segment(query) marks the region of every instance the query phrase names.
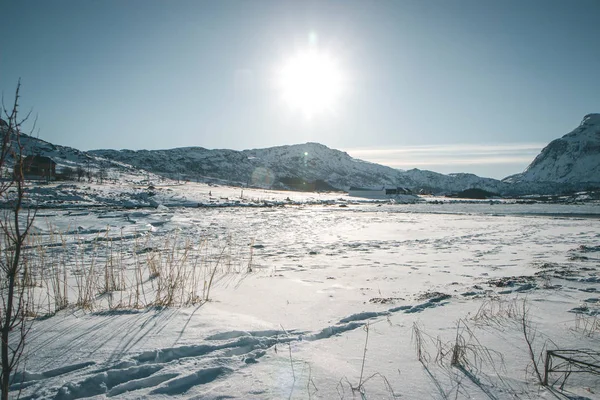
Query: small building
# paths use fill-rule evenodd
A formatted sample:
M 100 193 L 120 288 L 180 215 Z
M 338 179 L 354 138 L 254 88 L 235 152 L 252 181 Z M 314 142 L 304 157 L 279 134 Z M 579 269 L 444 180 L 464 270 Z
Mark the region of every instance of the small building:
M 390 194 L 391 196 L 398 195 L 409 195 L 413 193 L 410 189 L 401 187 L 397 187 L 395 188 L 385 188 L 385 194 L 389 196 Z
M 44 156 L 38 155 L 33 156 L 28 156 L 22 159 L 22 164 L 23 174 L 25 179 L 37 179 L 54 180 L 56 173 L 56 164 L 51 158 Z
M 348 192 L 349 196 L 355 197 L 372 198 L 391 198 L 396 196 L 405 195 L 409 195 L 413 193 L 409 189 L 400 187 L 387 187 L 383 186 L 381 187 L 373 188 L 369 188 L 351 187 Z

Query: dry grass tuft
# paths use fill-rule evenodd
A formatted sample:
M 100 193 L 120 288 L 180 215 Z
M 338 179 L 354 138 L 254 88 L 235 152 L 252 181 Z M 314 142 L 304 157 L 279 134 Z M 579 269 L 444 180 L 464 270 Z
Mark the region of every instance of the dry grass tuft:
M 224 242 L 217 239 L 201 238 L 196 242 L 188 239 L 181 239 L 177 234 L 162 236 L 153 236 L 146 233 L 137 233 L 132 237 L 125 238 L 122 233 L 113 236 L 108 228 L 91 239 L 82 237 L 77 231 L 69 235 L 54 233 L 43 235 L 34 233 L 30 236 L 26 249 L 27 268 L 23 281 L 30 288 L 32 315 L 39 316 L 52 315 L 70 305 L 84 310 L 141 308 L 158 306 L 162 307 L 196 305 L 210 300 L 215 283 L 224 275 L 245 274 L 252 271 L 252 246 L 239 245 L 230 236 Z M 56 232 L 50 226 L 48 232 Z

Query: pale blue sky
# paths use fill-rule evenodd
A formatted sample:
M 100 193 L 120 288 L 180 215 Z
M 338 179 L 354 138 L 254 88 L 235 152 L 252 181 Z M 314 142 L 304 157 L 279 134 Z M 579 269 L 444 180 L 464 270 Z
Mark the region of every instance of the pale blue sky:
M 402 168 L 416 167 L 442 172 L 472 172 L 483 176 L 502 177 L 523 170 L 543 145 L 575 128 L 585 114 L 600 111 L 600 0 L 522 0 L 268 1 L 164 1 L 139 0 L 1 1 L 0 88 L 9 99 L 18 78 L 22 78 L 23 109 L 34 108 L 39 116 L 40 137 L 51 142 L 83 149 L 109 148 L 152 149 L 192 146 L 240 149 L 264 147 L 313 141 L 348 151 L 352 155 Z M 279 65 L 299 51 L 308 47 L 310 34 L 316 35 L 318 48 L 335 57 L 346 78 L 344 95 L 331 111 L 310 119 L 285 105 L 273 82 Z

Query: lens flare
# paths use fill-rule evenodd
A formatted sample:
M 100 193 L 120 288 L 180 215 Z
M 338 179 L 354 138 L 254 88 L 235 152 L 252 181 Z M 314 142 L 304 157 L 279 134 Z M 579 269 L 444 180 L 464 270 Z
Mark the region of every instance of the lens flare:
M 275 177 L 272 171 L 262 167 L 257 167 L 253 172 L 251 177 L 251 181 L 254 186 L 269 188 L 271 187 L 274 181 Z

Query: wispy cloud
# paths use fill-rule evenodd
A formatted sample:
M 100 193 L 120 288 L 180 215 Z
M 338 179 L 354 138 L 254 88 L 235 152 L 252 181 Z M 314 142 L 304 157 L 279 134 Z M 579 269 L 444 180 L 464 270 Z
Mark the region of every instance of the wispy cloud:
M 400 169 L 421 168 L 430 169 L 441 172 L 469 172 L 478 173 L 478 169 L 482 168 L 488 171 L 487 175 L 493 168 L 502 166 L 495 175 L 502 177 L 514 173 L 522 171 L 535 157 L 545 145 L 541 143 L 515 143 L 505 144 L 461 144 L 395 147 L 391 148 L 349 148 L 344 150 L 353 157 Z
M 439 145 L 421 146 L 410 146 L 391 148 L 352 148 L 344 150 L 351 155 L 357 157 L 361 156 L 390 155 L 423 154 L 430 154 L 434 155 L 441 154 L 467 155 L 476 154 L 490 154 L 530 152 L 538 153 L 545 145 L 540 143 L 517 143 L 515 144 L 494 144 L 484 145 L 462 144 Z
M 405 168 L 432 166 L 446 165 L 450 166 L 455 165 L 477 165 L 500 164 L 529 164 L 534 159 L 531 157 L 515 157 L 508 157 L 464 158 L 458 158 L 454 159 L 450 158 L 441 160 L 437 159 L 433 160 L 397 160 L 381 159 L 377 161 L 371 160 L 366 160 L 397 168 L 407 169 Z

